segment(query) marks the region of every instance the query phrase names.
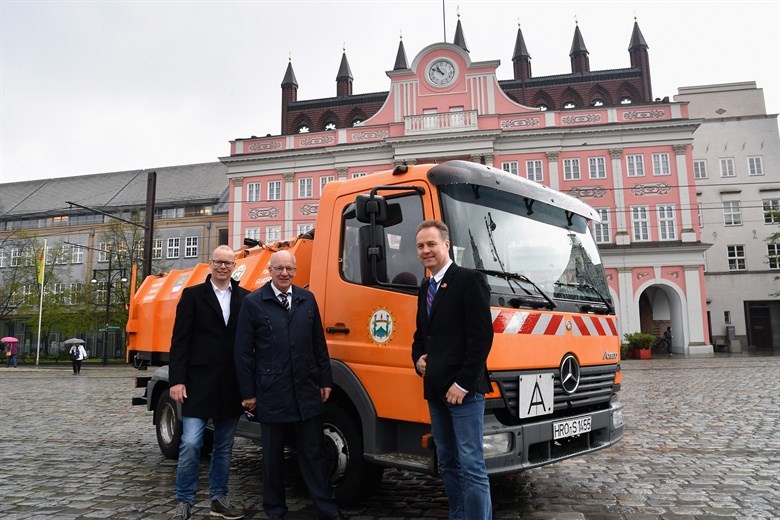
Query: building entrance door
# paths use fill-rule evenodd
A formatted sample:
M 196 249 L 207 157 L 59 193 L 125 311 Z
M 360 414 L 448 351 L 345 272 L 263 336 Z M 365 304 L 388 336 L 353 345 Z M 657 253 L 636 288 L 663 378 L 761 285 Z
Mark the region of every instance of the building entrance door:
M 750 305 L 748 315 L 749 344 L 757 348 L 768 349 L 772 349 L 772 331 L 770 314 L 768 306 Z

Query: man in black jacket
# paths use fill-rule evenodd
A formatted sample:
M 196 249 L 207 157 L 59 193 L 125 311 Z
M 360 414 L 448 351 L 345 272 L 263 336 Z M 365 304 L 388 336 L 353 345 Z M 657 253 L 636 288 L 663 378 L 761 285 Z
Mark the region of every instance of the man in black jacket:
M 270 258 L 269 267 L 271 281 L 246 298 L 240 312 L 236 337 L 235 361 L 243 407 L 254 411 L 261 424 L 263 453 L 263 508 L 269 519 L 281 519 L 287 514 L 283 468 L 284 464 L 284 432 L 288 426 L 295 431 L 300 471 L 319 519 L 336 520 L 344 518 L 339 510 L 327 476 L 323 430 L 321 417 L 333 386 L 331 367 L 318 306 L 312 293 L 291 283 L 297 270 L 294 254 L 284 250 L 275 252 Z
M 482 449 L 485 395 L 491 390 L 485 363 L 492 345 L 493 331 L 490 309 L 490 292 L 485 276 L 476 271 L 456 266 L 449 257 L 450 246 L 448 228 L 443 222 L 431 220 L 420 223 L 417 229 L 416 240 L 418 256 L 431 275 L 421 286 L 418 296 L 417 326 L 412 347 L 412 358 L 418 373 L 424 378 L 424 398 L 428 401 L 432 429 L 441 476 L 448 496 L 451 520 L 491 520 L 492 514 L 489 482 Z
M 228 519 L 241 519 L 244 515 L 227 500 L 229 470 L 234 436 L 242 410 L 234 364 L 234 345 L 236 325 L 242 300 L 249 292 L 230 277 L 235 267 L 235 254 L 229 246 L 219 246 L 213 251 L 209 262 L 210 272 L 204 283 L 184 289 L 177 307 L 170 352 L 169 377 L 171 398 L 182 405 L 183 425 L 176 479 L 176 497 L 179 503 L 171 520 L 186 520 L 190 518 L 198 485 L 199 461 L 204 433 L 208 419 L 212 419 L 214 426 L 214 442 L 209 472 L 211 515 Z

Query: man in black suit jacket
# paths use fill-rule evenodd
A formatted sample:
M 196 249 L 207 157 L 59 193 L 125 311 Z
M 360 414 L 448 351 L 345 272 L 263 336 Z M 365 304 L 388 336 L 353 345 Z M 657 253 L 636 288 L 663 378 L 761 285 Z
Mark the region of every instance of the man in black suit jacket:
M 490 520 L 492 516 L 489 481 L 485 465 L 482 444 L 485 400 L 484 394 L 491 390 L 485 362 L 492 346 L 493 330 L 490 309 L 490 292 L 485 276 L 476 271 L 456 266 L 449 257 L 450 242 L 447 225 L 439 221 L 428 220 L 418 225 L 416 239 L 418 257 L 432 276 L 421 285 L 418 297 L 417 325 L 412 348 L 412 359 L 424 382 L 424 396 L 428 403 L 441 476 L 447 492 L 452 520 Z
M 241 519 L 244 515 L 227 500 L 229 469 L 234 436 L 242 409 L 234 363 L 234 345 L 236 326 L 242 299 L 250 293 L 231 278 L 235 265 L 235 254 L 229 246 L 219 246 L 212 253 L 209 263 L 211 273 L 203 283 L 184 289 L 177 307 L 170 352 L 169 371 L 170 397 L 182 405 L 183 425 L 176 479 L 176 496 L 179 503 L 171 520 L 187 520 L 197 492 L 200 454 L 206 424 L 209 418 L 214 422 L 214 443 L 209 472 L 211 515 L 229 519 Z

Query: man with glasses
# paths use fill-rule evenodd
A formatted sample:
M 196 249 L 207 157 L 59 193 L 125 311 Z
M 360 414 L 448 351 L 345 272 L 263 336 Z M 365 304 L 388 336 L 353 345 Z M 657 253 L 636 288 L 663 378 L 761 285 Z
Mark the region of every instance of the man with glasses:
M 211 507 L 210 515 L 227 519 L 241 519 L 244 515 L 227 499 L 229 470 L 234 436 L 242 409 L 234 363 L 234 339 L 241 301 L 250 293 L 231 278 L 235 265 L 235 252 L 224 244 L 213 251 L 209 263 L 210 273 L 204 282 L 184 289 L 177 307 L 171 343 L 169 369 L 170 397 L 182 406 L 182 433 L 176 479 L 176 497 L 179 502 L 171 520 L 186 520 L 190 518 L 198 486 L 200 453 L 207 421 L 212 419 L 214 427 L 214 440 L 209 472 Z
M 235 361 L 243 407 L 253 412 L 261 424 L 263 455 L 263 509 L 270 520 L 281 520 L 287 514 L 283 468 L 284 464 L 284 432 L 289 427 L 294 430 L 297 442 L 297 454 L 300 472 L 320 520 L 336 520 L 345 518 L 339 510 L 328 478 L 321 415 L 332 388 L 332 376 L 329 357 L 317 302 L 312 293 L 292 283 L 296 270 L 296 262 L 293 254 L 285 250 L 276 252 L 270 257 L 269 268 L 271 281 L 246 298 L 240 311 L 236 337 Z

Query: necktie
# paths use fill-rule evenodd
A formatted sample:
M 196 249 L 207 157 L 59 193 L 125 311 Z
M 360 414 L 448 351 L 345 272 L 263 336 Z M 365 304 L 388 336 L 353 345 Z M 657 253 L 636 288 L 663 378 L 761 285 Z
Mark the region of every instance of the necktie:
M 434 279 L 431 277 L 427 291 L 426 300 L 427 314 L 430 315 L 431 310 L 434 298 L 437 291 L 437 285 Z
M 279 300 L 287 311 L 289 312 L 290 310 L 290 304 L 288 298 L 288 294 L 286 293 L 280 293 L 278 296 Z

